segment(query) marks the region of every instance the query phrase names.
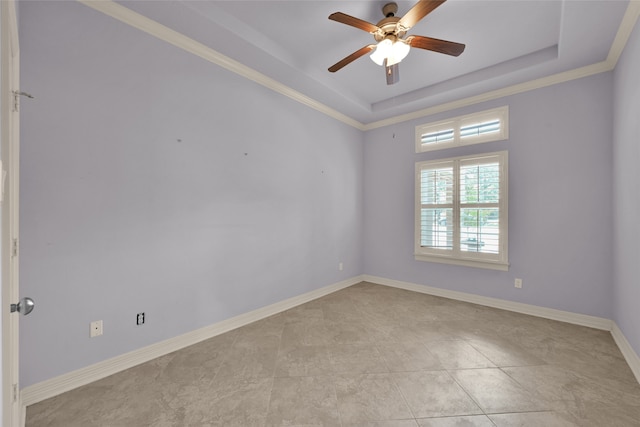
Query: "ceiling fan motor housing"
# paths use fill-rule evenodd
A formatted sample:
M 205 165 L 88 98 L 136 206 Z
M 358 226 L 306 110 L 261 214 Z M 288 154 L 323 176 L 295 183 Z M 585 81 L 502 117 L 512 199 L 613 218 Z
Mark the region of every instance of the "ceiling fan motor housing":
M 393 42 L 402 37 L 407 31 L 402 31 L 398 24 L 401 18 L 394 15 L 397 13 L 398 8 L 397 4 L 392 2 L 393 3 L 388 3 L 383 6 L 382 11 L 385 17 L 376 24 L 382 30 L 374 33 L 374 37 L 377 42 L 379 42 L 390 36 L 395 36 Z

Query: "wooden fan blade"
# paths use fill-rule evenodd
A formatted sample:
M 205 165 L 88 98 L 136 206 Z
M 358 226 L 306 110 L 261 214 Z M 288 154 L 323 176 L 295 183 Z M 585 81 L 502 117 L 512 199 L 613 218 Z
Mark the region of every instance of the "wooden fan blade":
M 414 25 L 439 6 L 447 0 L 421 0 L 400 19 L 399 24 L 407 30 L 414 26 Z
M 366 54 L 375 48 L 377 46 L 372 44 L 364 47 L 346 57 L 332 66 L 328 70 L 331 72 L 335 72 L 357 59 Z
M 331 20 L 355 27 L 356 28 L 363 30 L 372 34 L 377 32 L 381 29 L 377 26 L 368 22 L 340 12 L 336 12 L 327 17 Z
M 464 50 L 466 46 L 463 44 L 422 36 L 414 35 L 408 37 L 406 40 L 408 44 L 412 47 L 433 51 L 453 56 L 459 56 Z

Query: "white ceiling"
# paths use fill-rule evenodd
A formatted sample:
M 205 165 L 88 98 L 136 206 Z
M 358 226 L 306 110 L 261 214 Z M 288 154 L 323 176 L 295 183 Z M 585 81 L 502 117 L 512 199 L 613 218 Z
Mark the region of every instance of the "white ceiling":
M 381 10 L 386 1 L 326 1 L 304 0 L 274 1 L 137 1 L 119 1 L 124 6 L 203 44 L 329 107 L 362 123 L 369 123 L 417 110 L 598 63 L 606 60 L 626 11 L 629 2 L 612 0 L 557 0 L 537 1 L 515 0 L 448 0 L 407 32 L 466 44 L 466 49 L 458 58 L 414 48 L 400 65 L 400 83 L 387 86 L 383 69 L 364 56 L 336 73 L 329 73 L 327 68 L 352 52 L 375 41 L 367 32 L 327 19 L 332 12 L 340 11 L 376 24 L 383 17 Z M 399 16 L 407 12 L 416 2 L 398 0 Z

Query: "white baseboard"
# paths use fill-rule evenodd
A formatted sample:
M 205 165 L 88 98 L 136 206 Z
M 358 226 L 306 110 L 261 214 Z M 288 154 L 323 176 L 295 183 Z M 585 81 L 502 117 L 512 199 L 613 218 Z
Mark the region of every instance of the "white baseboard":
M 472 303 L 540 317 L 608 331 L 612 330 L 612 321 L 608 319 L 592 316 L 548 308 L 505 300 L 438 288 L 406 282 L 374 276 L 364 275 L 363 280 L 369 282 L 412 291 Z
M 126 353 L 112 358 L 59 376 L 21 389 L 21 402 L 24 407 L 31 405 L 130 368 L 221 334 L 313 300 L 361 282 L 363 276 L 357 276 L 352 278 L 255 310 L 179 336 Z
M 615 322 L 612 322 L 612 327 L 611 332 L 614 339 L 638 382 L 640 383 L 640 357 L 634 350 L 624 335 L 622 331 Z

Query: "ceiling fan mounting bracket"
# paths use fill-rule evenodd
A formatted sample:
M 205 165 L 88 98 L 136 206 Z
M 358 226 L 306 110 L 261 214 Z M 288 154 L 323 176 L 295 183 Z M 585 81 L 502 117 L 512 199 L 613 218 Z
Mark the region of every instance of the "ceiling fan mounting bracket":
M 393 2 L 392 2 L 385 4 L 382 9 L 383 15 L 388 18 L 389 17 L 393 17 L 397 13 L 398 9 L 397 3 Z

